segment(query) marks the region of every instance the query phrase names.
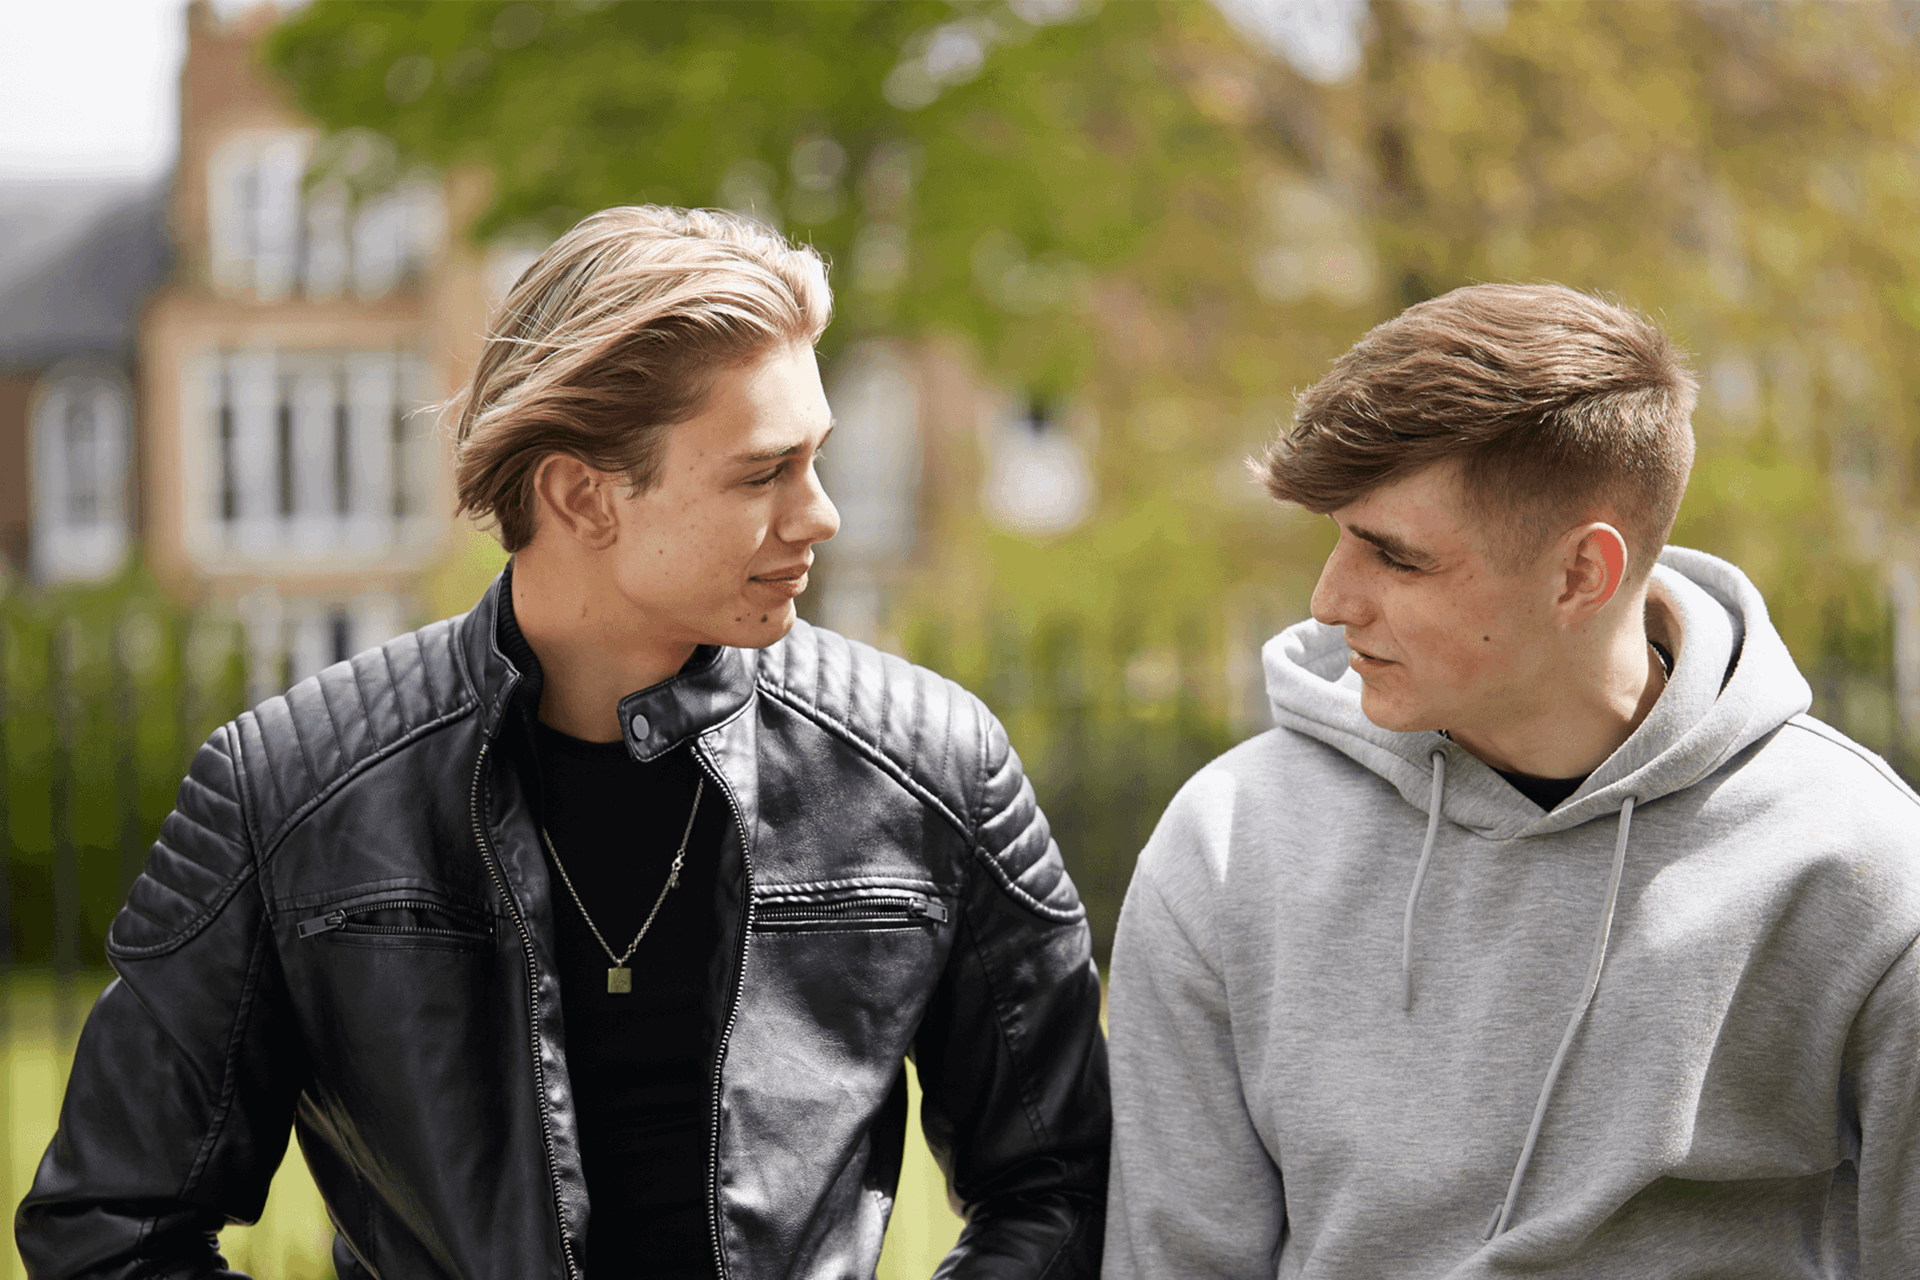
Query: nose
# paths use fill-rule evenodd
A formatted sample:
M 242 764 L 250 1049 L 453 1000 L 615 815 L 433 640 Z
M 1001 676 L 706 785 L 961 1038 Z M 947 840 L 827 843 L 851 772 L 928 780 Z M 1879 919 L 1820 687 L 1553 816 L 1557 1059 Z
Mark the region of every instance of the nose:
M 776 532 L 783 542 L 793 545 L 805 546 L 832 539 L 840 525 L 840 517 L 836 507 L 826 493 L 815 468 L 809 466 L 804 473 L 801 484 L 794 488 L 794 501 L 785 510 Z
M 1362 623 L 1365 606 L 1352 570 L 1349 538 L 1343 534 L 1324 565 L 1311 597 L 1310 611 L 1315 620 L 1327 626 L 1349 626 Z

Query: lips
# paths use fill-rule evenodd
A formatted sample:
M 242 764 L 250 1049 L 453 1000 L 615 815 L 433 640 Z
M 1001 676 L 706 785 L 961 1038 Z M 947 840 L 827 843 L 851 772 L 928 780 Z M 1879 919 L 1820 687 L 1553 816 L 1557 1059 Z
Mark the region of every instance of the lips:
M 1358 668 L 1363 665 L 1372 666 L 1393 665 L 1393 660 L 1386 659 L 1369 652 L 1353 644 L 1349 640 L 1348 647 L 1353 655 L 1351 664 Z
M 808 584 L 809 562 L 770 571 L 752 576 L 751 581 L 786 596 L 796 596 L 803 592 Z

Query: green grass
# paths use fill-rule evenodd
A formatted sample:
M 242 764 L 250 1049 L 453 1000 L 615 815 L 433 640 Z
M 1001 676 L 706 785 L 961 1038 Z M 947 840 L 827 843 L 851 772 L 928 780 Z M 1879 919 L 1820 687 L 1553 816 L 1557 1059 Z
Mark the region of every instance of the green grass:
M 91 971 L 80 976 L 64 994 L 50 974 L 22 972 L 0 980 L 0 1041 L 5 1047 L 0 1072 L 0 1112 L 7 1134 L 7 1158 L 0 1170 L 0 1201 L 10 1213 L 30 1185 L 35 1167 L 53 1134 L 74 1038 L 87 1009 L 111 975 Z M 304 1164 L 293 1145 L 275 1178 L 264 1215 L 256 1225 L 228 1227 L 222 1234 L 222 1249 L 234 1269 L 272 1280 L 325 1280 L 332 1276 L 329 1253 L 333 1231 Z M 876 1280 L 924 1280 L 957 1237 L 961 1223 L 947 1205 L 944 1181 L 918 1133 L 918 1092 L 909 1072 L 912 1105 L 906 1165 Z M 11 1247 L 7 1249 L 6 1277 L 24 1279 L 24 1267 Z

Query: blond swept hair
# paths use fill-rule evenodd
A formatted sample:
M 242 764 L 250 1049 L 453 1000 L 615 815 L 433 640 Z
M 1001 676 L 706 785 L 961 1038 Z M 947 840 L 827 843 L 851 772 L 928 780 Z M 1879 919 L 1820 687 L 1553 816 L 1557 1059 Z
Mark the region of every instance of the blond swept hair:
M 699 414 L 719 373 L 783 343 L 815 343 L 831 317 L 831 296 L 821 256 L 743 217 L 719 211 L 626 205 L 587 216 L 546 250 L 521 276 L 504 300 L 470 382 L 446 405 L 454 449 L 457 510 L 489 526 L 509 553 L 528 545 L 536 527 L 534 476 L 543 457 L 566 453 L 643 491 L 656 483 L 668 428 Z
M 1487 540 L 1495 565 L 1512 572 L 1530 563 L 1560 532 L 1600 515 L 1612 516 L 1629 543 L 1636 581 L 1646 576 L 1673 526 L 1695 455 L 1691 422 L 1698 387 L 1683 355 L 1654 322 L 1628 308 L 1556 284 L 1465 286 L 1409 308 L 1369 332 L 1296 400 L 1294 422 L 1254 466 L 1272 496 L 1322 515 L 1442 461 L 1457 462 L 1468 511 Z

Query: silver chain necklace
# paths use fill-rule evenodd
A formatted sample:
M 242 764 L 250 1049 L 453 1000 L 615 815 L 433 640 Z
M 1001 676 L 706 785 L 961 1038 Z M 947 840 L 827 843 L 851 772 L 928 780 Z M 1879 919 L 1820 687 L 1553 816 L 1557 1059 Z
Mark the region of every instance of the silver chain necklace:
M 696 791 L 683 836 L 671 866 L 669 875 L 640 930 L 624 953 L 616 956 L 586 910 L 563 865 L 551 838 L 542 826 L 541 835 L 564 884 L 591 932 L 612 963 L 607 975 L 608 994 L 629 994 L 632 989 L 631 971 L 626 965 L 648 932 L 669 892 L 677 886 L 694 823 L 704 790 L 704 776 L 697 778 Z

